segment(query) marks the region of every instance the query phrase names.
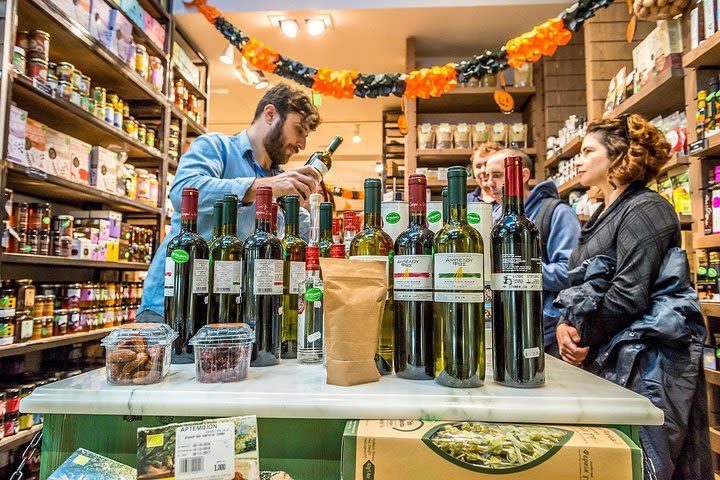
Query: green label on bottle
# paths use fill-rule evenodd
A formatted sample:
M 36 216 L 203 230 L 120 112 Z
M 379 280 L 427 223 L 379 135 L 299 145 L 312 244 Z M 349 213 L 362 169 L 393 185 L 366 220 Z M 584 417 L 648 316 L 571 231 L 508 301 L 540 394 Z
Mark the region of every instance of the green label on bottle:
M 707 276 L 710 278 L 716 278 L 718 274 L 716 269 L 712 267 L 710 267 L 707 272 Z
M 442 215 L 440 211 L 434 210 L 436 211 L 431 211 L 428 215 L 428 221 L 431 223 L 435 223 L 440 221 L 442 217 Z
M 385 220 L 390 224 L 394 224 L 398 223 L 401 219 L 401 215 L 395 212 L 391 212 L 386 215 Z
M 698 275 L 703 276 L 707 274 L 707 268 L 705 267 L 698 267 L 697 272 Z
M 49 225 L 51 222 L 51 218 L 49 217 L 43 217 L 42 219 L 42 223 L 46 225 Z
M 314 302 L 318 301 L 322 298 L 323 294 L 322 290 L 321 290 L 317 288 L 311 288 L 306 291 L 304 295 L 304 299 L 308 302 Z
M 188 261 L 190 257 L 188 253 L 186 251 L 179 249 L 175 250 L 171 252 L 171 257 L 174 262 L 179 263 L 184 263 Z
M 476 213 L 472 212 L 467 214 L 467 219 L 468 223 L 473 224 L 479 224 L 480 222 L 480 216 Z
M 24 248 L 25 252 L 28 252 L 29 253 L 32 249 L 31 245 L 26 245 Z

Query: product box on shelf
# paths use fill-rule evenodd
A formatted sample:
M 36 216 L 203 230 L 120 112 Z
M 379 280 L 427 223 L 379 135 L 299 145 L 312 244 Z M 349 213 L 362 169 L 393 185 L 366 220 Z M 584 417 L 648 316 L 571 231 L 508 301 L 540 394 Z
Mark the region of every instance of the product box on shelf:
M 119 262 L 119 240 L 114 238 L 110 238 L 107 242 L 107 262 Z
M 27 112 L 12 105 L 11 104 L 10 110 L 8 141 L 8 159 L 13 162 L 22 165 L 27 166 L 27 158 L 25 153 L 26 135 Z
M 88 29 L 90 21 L 91 11 L 91 0 L 55 0 L 53 3 L 71 19 L 75 21 L 83 27 L 83 28 Z
M 97 245 L 99 241 L 99 237 L 100 233 L 98 228 L 81 226 L 74 228 L 74 236 L 78 238 L 84 238 L 88 240 L 92 245 Z
M 83 185 L 89 185 L 90 158 L 90 154 L 92 147 L 91 145 L 71 137 L 70 146 L 71 155 L 70 176 L 70 180 Z
M 133 45 L 132 46 L 133 39 L 132 35 L 133 31 L 132 23 L 117 9 L 113 9 L 111 13 L 110 22 L 110 28 L 108 42 L 108 48 L 125 63 L 130 61 L 134 52 L 132 51 Z
M 101 190 L 114 194 L 116 193 L 117 173 L 117 153 L 108 150 L 102 147 L 97 146 L 92 147 L 91 158 L 90 185 Z
M 120 0 L 120 7 L 140 29 L 144 28 L 144 20 L 145 12 L 141 5 L 139 4 L 137 0 Z
M 498 143 L 504 146 L 508 145 L 507 144 L 508 130 L 508 125 L 504 123 L 499 122 L 493 124 L 491 128 L 492 128 L 490 135 L 490 141 Z
M 48 134 L 48 127 L 41 123 L 30 118 L 27 118 L 26 125 L 26 137 L 25 150 L 27 161 L 27 166 L 33 168 L 44 171 Z
M 149 13 L 145 12 L 144 17 L 144 31 L 148 36 L 159 48 L 164 49 L 165 42 L 166 36 L 166 31 L 164 27 L 153 17 Z
M 86 218 L 103 220 L 107 222 L 109 226 L 108 234 L 109 238 L 119 239 L 121 234 L 122 213 L 109 210 L 93 210 L 89 211 L 83 211 L 88 213 L 88 217 Z
M 110 48 L 111 15 L 114 9 L 107 3 L 103 0 L 93 0 L 92 3 L 90 19 L 88 26 L 89 33 L 107 47 Z
M 490 132 L 489 125 L 484 122 L 478 122 L 473 125 L 472 132 L 472 137 L 473 147 L 477 148 L 483 143 L 487 142 L 490 136 Z
M 342 441 L 342 479 L 349 480 L 392 478 L 396 480 L 406 480 L 424 478 L 446 478 L 456 480 L 475 480 L 504 478 L 516 480 L 535 480 L 539 479 L 572 480 L 582 478 L 642 480 L 642 450 L 630 439 L 618 430 L 602 427 L 523 425 L 471 422 L 453 422 L 409 420 L 352 420 L 347 422 Z M 501 448 L 505 442 L 509 445 L 520 445 L 509 449 Z
M 509 146 L 512 148 L 526 148 L 527 144 L 527 125 L 520 123 L 516 123 L 509 126 Z
M 107 240 L 100 240 L 97 245 L 93 252 L 92 260 L 97 261 L 107 261 Z
M 682 68 L 681 54 L 683 49 L 681 24 L 679 20 L 664 20 L 659 22 L 656 28 L 652 30 L 649 35 L 633 49 L 633 65 L 636 72 L 636 84 L 641 87 L 657 74 L 671 68 Z
M 93 246 L 92 242 L 87 238 L 77 238 L 77 237 L 72 240 L 71 247 L 71 258 L 76 259 L 91 260 L 91 254 Z
M 45 159 L 45 165 L 44 169 L 46 173 L 70 180 L 70 175 L 71 157 L 70 146 L 71 140 L 69 136 L 52 129 L 48 129 L 47 142 L 47 151 Z

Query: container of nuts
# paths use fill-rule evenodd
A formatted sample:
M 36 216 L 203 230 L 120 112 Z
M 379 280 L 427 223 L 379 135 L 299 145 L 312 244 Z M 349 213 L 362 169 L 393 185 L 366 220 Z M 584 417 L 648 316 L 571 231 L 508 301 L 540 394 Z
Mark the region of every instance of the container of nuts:
M 167 375 L 170 365 L 170 350 L 172 343 L 178 335 L 167 324 L 154 323 L 130 324 L 115 328 L 101 343 L 106 347 L 106 377 L 109 384 L 129 384 L 142 385 L 160 382 Z
M 194 348 L 194 352 L 197 380 L 202 383 L 236 382 L 244 380 L 247 376 L 251 353 L 251 349 L 255 336 L 253 331 L 247 324 L 240 323 L 236 324 L 212 324 L 203 326 L 189 342 Z

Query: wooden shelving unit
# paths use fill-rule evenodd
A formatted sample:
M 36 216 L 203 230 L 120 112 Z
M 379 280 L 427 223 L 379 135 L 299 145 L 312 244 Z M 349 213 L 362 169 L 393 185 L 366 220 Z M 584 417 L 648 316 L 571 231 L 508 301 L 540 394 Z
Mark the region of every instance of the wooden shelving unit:
M 704 67 L 709 66 L 716 66 L 720 65 L 720 32 L 717 32 L 710 37 L 702 42 L 699 46 L 683 55 L 683 67 L 687 69 Z
M 12 436 L 7 437 L 0 440 L 0 452 L 4 452 L 15 448 L 31 441 L 37 432 L 42 431 L 42 425 L 36 425 L 27 430 L 22 431 Z
M 583 139 L 578 137 L 576 137 L 568 143 L 562 147 L 561 151 L 554 155 L 548 157 L 545 163 L 545 168 L 548 169 L 555 167 L 562 160 L 566 160 L 571 158 L 580 153 L 581 148 Z
M 567 197 L 571 191 L 579 189 L 586 189 L 580 183 L 580 177 L 575 177 L 569 181 L 559 186 L 558 187 L 559 195 L 563 198 Z
M 418 99 L 418 113 L 446 113 L 451 112 L 462 113 L 485 112 L 501 112 L 494 99 L 494 92 L 498 89 L 493 87 L 458 87 L 438 98 L 424 99 Z M 536 87 L 507 87 L 506 91 L 511 94 L 515 103 L 515 109 L 519 111 L 523 110 L 529 101 L 536 93 Z
M 4 346 L 0 346 L 0 357 L 5 357 L 19 355 L 24 355 L 33 352 L 69 345 L 94 341 L 104 338 L 111 332 L 113 328 L 105 328 L 88 332 L 64 335 L 14 344 Z
M 625 113 L 639 113 L 649 119 L 674 112 L 685 107 L 684 97 L 678 96 L 678 92 L 682 92 L 684 88 L 684 70 L 667 70 L 662 72 L 653 78 L 636 93 L 627 99 L 616 108 L 604 114 L 604 118 L 615 118 Z
M 0 254 L 0 262 L 7 264 L 16 264 L 37 265 L 79 268 L 145 271 L 149 268 L 149 263 L 133 262 L 115 262 L 84 260 L 61 257 L 26 254 L 10 253 Z

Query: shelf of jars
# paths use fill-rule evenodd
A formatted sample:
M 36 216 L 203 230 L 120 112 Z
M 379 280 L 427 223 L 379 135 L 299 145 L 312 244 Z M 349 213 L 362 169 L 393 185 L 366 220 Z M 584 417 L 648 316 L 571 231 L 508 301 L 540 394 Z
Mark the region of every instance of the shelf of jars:
M 90 342 L 101 339 L 108 335 L 114 328 L 104 328 L 87 332 L 67 334 L 19 343 L 15 343 L 4 346 L 0 346 L 0 357 L 5 357 L 19 355 L 23 355 L 34 352 L 73 344 Z
M 691 145 L 689 155 L 697 157 L 705 157 L 720 156 L 720 133 L 718 133 L 696 142 Z
M 439 97 L 427 99 L 418 99 L 418 113 L 443 113 L 452 112 L 463 113 L 486 112 L 501 112 L 494 99 L 495 87 L 458 87 Z M 534 86 L 528 87 L 507 87 L 506 91 L 512 95 L 515 105 L 515 111 L 522 111 L 536 91 Z
M 684 54 L 683 57 L 683 68 L 697 68 L 709 66 L 716 66 L 720 65 L 720 31 L 719 31 L 703 41 L 700 45 Z
M 580 182 L 580 177 L 575 177 L 570 180 L 558 186 L 558 190 L 560 197 L 565 198 L 574 190 L 586 189 L 586 187 L 582 186 Z
M 133 27 L 133 36 L 136 42 L 143 45 L 154 55 L 161 59 L 166 67 L 169 59 L 168 55 L 161 46 L 151 39 L 144 29 L 137 25 L 122 8 L 116 8 L 118 14 L 123 16 Z
M 0 452 L 4 452 L 25 444 L 31 441 L 37 432 L 43 429 L 41 424 L 19 432 L 14 435 L 0 439 Z
M 603 114 L 603 118 L 615 118 L 623 114 L 630 113 L 640 114 L 649 119 L 685 108 L 684 95 L 684 71 L 680 69 L 666 69 L 650 80 L 635 93 L 615 108 Z
M 174 79 L 177 79 L 178 77 L 184 81 L 185 87 L 189 89 L 189 93 L 193 94 L 200 98 L 201 100 L 206 101 L 208 97 L 205 91 L 203 91 L 200 87 L 195 85 L 177 66 L 173 66 L 173 71 Z
M 188 132 L 192 132 L 196 136 L 198 136 L 207 133 L 207 128 L 197 122 L 193 119 L 176 105 L 171 103 L 171 108 L 172 114 L 180 120 L 186 125 Z
M 545 163 L 545 168 L 548 169 L 557 166 L 559 161 L 569 159 L 580 153 L 583 138 L 579 137 L 576 137 L 561 148 L 560 152 L 554 152 L 555 154 L 548 156 Z
M 149 269 L 149 263 L 139 262 L 123 262 L 95 261 L 62 257 L 55 256 L 14 253 L 5 253 L 0 255 L 0 261 L 4 264 L 20 264 L 82 268 L 124 270 L 143 271 Z

